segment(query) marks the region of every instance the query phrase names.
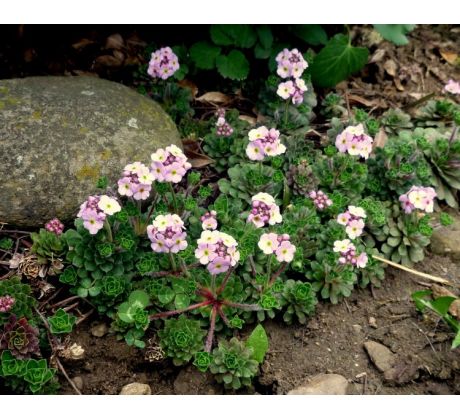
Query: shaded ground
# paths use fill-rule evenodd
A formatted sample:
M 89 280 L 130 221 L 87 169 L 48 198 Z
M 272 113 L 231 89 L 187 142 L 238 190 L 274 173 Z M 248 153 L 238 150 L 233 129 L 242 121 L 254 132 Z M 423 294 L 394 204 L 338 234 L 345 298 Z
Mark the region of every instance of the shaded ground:
M 429 316 L 425 317 L 417 313 L 410 297 L 412 292 L 426 288 L 419 283 L 421 278 L 388 268 L 386 278 L 381 288 L 358 290 L 347 300 L 336 305 L 321 302 L 317 307 L 317 315 L 311 318 L 306 326 L 295 325 L 287 326 L 278 320 L 264 323 L 270 339 L 270 348 L 253 391 L 264 394 L 284 394 L 310 377 L 320 373 L 339 373 L 349 380 L 348 394 L 460 394 L 460 349 L 450 350 L 453 334 L 444 324 Z M 86 349 L 86 359 L 65 366 L 70 376 L 80 376 L 84 383 L 83 394 L 118 394 L 122 387 L 131 382 L 144 382 L 151 386 L 153 394 L 219 394 L 224 391 L 210 376 L 200 373 L 191 367 L 183 369 L 176 368 L 166 361 L 155 363 L 146 362 L 141 351 L 129 347 L 109 335 L 102 338 L 93 337 L 89 332 L 90 324 L 81 325 L 70 338 Z M 395 377 L 389 381 L 374 366 L 363 347 L 363 343 L 368 340 L 380 342 L 393 351 L 400 360 Z M 445 257 L 428 256 L 425 261 L 417 266 L 419 270 L 444 277 L 460 287 L 460 268 Z M 62 393 L 73 393 L 67 383 L 63 381 Z

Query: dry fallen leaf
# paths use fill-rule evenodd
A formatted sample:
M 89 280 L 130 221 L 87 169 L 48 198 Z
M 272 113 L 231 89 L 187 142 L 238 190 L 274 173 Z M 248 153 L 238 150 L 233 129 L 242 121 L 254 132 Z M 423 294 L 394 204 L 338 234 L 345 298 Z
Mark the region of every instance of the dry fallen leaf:
M 73 44 L 72 45 L 73 48 L 79 50 L 84 48 L 88 46 L 96 43 L 96 41 L 85 38 L 84 38 L 79 41 Z
M 122 49 L 124 46 L 124 42 L 123 38 L 120 34 L 116 33 L 118 34 L 113 34 L 108 37 L 106 41 L 105 48 L 106 49 Z
M 384 49 L 377 49 L 374 53 L 369 62 L 370 63 L 374 63 L 378 62 L 385 56 L 386 52 Z
M 191 91 L 192 95 L 192 98 L 195 99 L 198 92 L 198 88 L 196 84 L 193 82 L 187 79 L 183 79 L 178 82 L 178 85 L 182 87 L 187 88 Z
M 441 55 L 444 59 L 446 61 L 450 64 L 454 65 L 456 63 L 458 56 L 458 54 L 454 52 L 450 51 L 446 51 L 440 50 L 440 53 Z
M 208 165 L 214 162 L 211 158 L 201 152 L 201 150 L 199 142 L 193 139 L 182 139 L 182 142 L 184 150 L 184 154 L 187 156 L 188 160 L 194 168 L 200 168 Z
M 383 67 L 388 74 L 393 77 L 395 76 L 397 71 L 397 67 L 398 67 L 395 61 L 391 59 L 388 59 L 383 65 Z
M 385 145 L 388 138 L 388 137 L 383 127 L 381 127 L 376 135 L 374 139 L 373 148 L 373 149 L 378 148 L 383 148 Z
M 106 67 L 118 67 L 122 65 L 123 61 L 116 57 L 112 55 L 103 55 L 96 58 L 95 63 L 98 65 Z
M 238 118 L 241 120 L 248 122 L 251 125 L 255 125 L 257 121 L 257 118 L 249 116 L 250 115 L 240 115 Z
M 400 80 L 398 79 L 400 78 L 395 78 L 394 79 L 393 78 L 395 85 L 397 89 L 397 90 L 402 91 L 406 90 L 405 89 L 403 85 L 402 85 Z
M 201 96 L 197 98 L 196 97 L 196 101 L 202 102 L 217 103 L 225 103 L 230 101 L 232 99 L 227 95 L 220 92 L 211 91 L 213 92 L 208 92 Z
M 351 93 L 348 97 L 350 103 L 358 103 L 365 106 L 370 108 L 373 107 L 377 106 L 379 102 L 376 100 L 368 100 L 360 96 L 352 94 Z

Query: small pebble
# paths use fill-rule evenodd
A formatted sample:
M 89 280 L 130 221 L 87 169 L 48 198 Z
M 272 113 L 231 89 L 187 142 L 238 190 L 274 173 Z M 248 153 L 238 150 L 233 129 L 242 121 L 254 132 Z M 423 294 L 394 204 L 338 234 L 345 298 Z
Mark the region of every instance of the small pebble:
M 371 326 L 373 328 L 377 328 L 377 323 L 375 318 L 373 317 L 369 317 L 368 324 L 369 322 L 369 326 Z

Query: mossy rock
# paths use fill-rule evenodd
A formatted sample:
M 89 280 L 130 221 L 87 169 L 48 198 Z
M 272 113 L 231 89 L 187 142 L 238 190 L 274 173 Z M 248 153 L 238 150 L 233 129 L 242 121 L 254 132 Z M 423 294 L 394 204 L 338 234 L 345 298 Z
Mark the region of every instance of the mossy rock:
M 0 190 L 0 221 L 23 227 L 38 227 L 55 216 L 65 221 L 72 219 L 76 215 L 80 203 L 90 194 L 95 192 L 95 183 L 100 176 L 107 176 L 112 184 L 119 178 L 124 165 L 133 161 L 149 162 L 151 153 L 157 149 L 172 144 L 181 145 L 179 134 L 173 122 L 158 104 L 121 84 L 93 77 L 46 77 L 0 80 L 0 140 L 2 161 L 0 167 L 0 176 L 3 181 Z

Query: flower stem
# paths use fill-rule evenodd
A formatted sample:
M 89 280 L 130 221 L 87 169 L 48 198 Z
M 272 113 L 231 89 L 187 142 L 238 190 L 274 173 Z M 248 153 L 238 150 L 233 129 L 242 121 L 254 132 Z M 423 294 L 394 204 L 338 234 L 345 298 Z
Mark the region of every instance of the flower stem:
M 110 224 L 106 218 L 104 221 L 104 228 L 105 228 L 107 233 L 108 239 L 109 242 L 113 242 L 113 238 L 112 231 Z
M 273 258 L 273 254 L 271 254 L 268 261 L 267 268 L 267 285 L 270 280 L 271 272 L 271 267 Z
M 169 256 L 172 270 L 175 272 L 177 271 L 177 267 L 174 257 L 175 256 L 171 253 L 169 253 Z
M 289 100 L 288 98 L 285 102 L 284 122 L 285 130 L 286 128 L 288 123 L 289 109 Z
M 150 316 L 150 320 L 169 317 L 169 316 L 176 315 L 196 309 L 210 305 L 213 302 L 210 300 L 205 300 L 207 301 L 200 302 L 196 304 L 191 305 L 186 308 L 168 311 L 155 314 L 154 314 Z
M 224 290 L 235 267 L 231 267 L 227 272 L 225 277 L 221 284 L 216 293 L 218 295 L 224 291 Z
M 272 276 L 268 283 L 268 287 L 271 287 L 276 280 L 279 276 L 285 269 L 287 267 L 288 263 L 284 262 L 280 267 Z
M 172 196 L 174 212 L 177 213 L 178 211 L 177 204 L 177 200 L 173 185 L 171 182 L 168 183 L 169 185 Z
M 211 316 L 210 325 L 208 335 L 206 341 L 205 347 L 205 351 L 209 353 L 212 347 L 212 345 L 214 333 L 216 321 L 217 310 L 218 306 L 217 305 L 213 305 Z
M 189 272 L 185 263 L 185 262 L 182 257 L 178 255 L 179 264 L 182 271 L 184 275 L 188 278 L 192 277 L 191 276 Z
M 223 306 L 227 306 L 244 310 L 249 311 L 258 311 L 263 309 L 257 304 L 245 304 L 233 302 L 225 300 L 221 302 Z

